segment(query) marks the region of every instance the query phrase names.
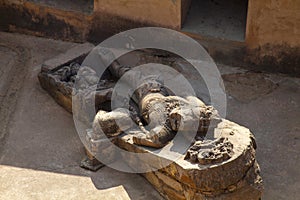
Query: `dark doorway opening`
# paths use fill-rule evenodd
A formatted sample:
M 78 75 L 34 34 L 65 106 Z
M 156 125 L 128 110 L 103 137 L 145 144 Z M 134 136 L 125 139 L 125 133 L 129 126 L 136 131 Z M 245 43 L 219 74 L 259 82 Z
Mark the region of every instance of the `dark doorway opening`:
M 183 25 L 182 31 L 187 32 L 193 33 L 205 36 L 209 36 L 217 38 L 226 39 L 236 41 L 245 41 L 246 24 L 248 3 L 248 0 L 192 0 L 192 2 L 187 16 L 185 21 Z

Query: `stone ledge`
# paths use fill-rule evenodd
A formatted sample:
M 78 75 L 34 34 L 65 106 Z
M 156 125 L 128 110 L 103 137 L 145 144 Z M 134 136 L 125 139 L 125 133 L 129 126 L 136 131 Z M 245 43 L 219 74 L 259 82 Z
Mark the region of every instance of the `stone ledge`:
M 59 55 L 49 60 L 45 61 L 42 65 L 41 71 L 43 72 L 47 72 L 61 66 L 69 64 L 70 62 L 74 62 L 76 61 L 81 63 L 83 60 L 88 54 L 95 46 L 93 44 L 89 43 L 83 43 L 85 44 L 80 44 L 70 49 L 66 52 Z

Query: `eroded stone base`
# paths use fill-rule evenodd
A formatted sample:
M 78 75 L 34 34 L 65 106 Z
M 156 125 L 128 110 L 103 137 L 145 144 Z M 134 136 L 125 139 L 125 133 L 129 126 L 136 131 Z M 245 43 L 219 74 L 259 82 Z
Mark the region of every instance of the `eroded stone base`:
M 237 199 L 247 199 L 252 200 L 261 198 L 263 187 L 259 167 L 255 158 L 255 147 L 253 135 L 248 129 L 227 120 L 224 120 L 215 127 L 214 133 L 218 137 L 226 137 L 233 145 L 233 151 L 234 153 L 230 159 L 220 163 L 207 165 L 193 164 L 188 161 L 184 160 L 184 155 L 173 162 L 165 158 L 160 158 L 149 149 L 139 146 L 133 144 L 130 135 L 125 135 L 117 139 L 116 145 L 130 152 L 142 153 L 146 152 L 154 156 L 153 157 L 150 165 L 156 167 L 162 163 L 170 162 L 170 164 L 156 171 L 153 171 L 142 174 L 162 195 L 168 199 L 224 199 L 228 200 Z M 127 157 L 122 159 L 127 162 L 128 166 L 134 166 L 147 165 L 147 163 L 140 163 L 141 161 L 134 158 Z M 151 166 L 143 166 L 146 168 Z

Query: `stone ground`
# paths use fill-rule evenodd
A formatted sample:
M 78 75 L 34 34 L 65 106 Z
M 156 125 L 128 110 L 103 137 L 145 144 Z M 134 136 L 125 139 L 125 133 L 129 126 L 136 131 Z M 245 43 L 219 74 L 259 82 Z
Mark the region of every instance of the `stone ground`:
M 72 116 L 59 106 L 53 100 L 39 85 L 37 77 L 42 62 L 65 51 L 76 44 L 16 34 L 0 33 L 0 199 L 120 199 L 162 199 L 150 184 L 139 175 L 124 173 L 105 167 L 95 173 L 84 170 L 78 166 L 84 155 L 83 147 L 75 131 Z M 223 75 L 228 96 L 227 118 L 251 129 L 257 140 L 257 156 L 262 172 L 265 188 L 263 199 L 297 199 L 300 195 L 300 160 L 299 155 L 300 141 L 300 79 L 277 74 L 269 74 L 249 72 L 240 69 L 218 65 Z

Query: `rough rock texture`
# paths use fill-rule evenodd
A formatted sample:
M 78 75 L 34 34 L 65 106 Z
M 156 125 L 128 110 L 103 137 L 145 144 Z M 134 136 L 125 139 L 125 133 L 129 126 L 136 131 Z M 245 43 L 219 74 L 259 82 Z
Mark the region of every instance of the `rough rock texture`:
M 230 121 L 223 119 L 216 126 L 213 131 L 215 138 L 212 146 L 205 145 L 204 151 L 210 151 L 212 156 L 208 158 L 201 157 L 198 162 L 191 162 L 185 158 L 184 153 L 174 161 L 165 157 L 160 157 L 150 148 L 135 145 L 132 137 L 136 134 L 136 130 L 129 130 L 127 134 L 123 134 L 117 137 L 112 138 L 111 141 L 117 146 L 130 152 L 141 153 L 149 153 L 144 158 L 138 159 L 134 156 L 130 156 L 122 154 L 118 156 L 114 155 L 115 151 L 110 148 L 108 139 L 92 139 L 90 131 L 86 141 L 94 151 L 108 156 L 112 163 L 115 159 L 121 159 L 127 162 L 128 166 L 139 166 L 140 169 L 159 168 L 161 169 L 141 174 L 167 199 L 229 199 L 247 199 L 252 200 L 261 198 L 263 188 L 259 167 L 255 158 L 255 150 L 256 146 L 254 137 L 248 129 Z M 227 157 L 218 157 L 221 146 L 225 146 L 230 150 Z M 176 145 L 172 143 L 174 150 L 176 152 Z M 103 148 L 104 144 L 108 148 Z M 164 163 L 170 163 L 165 166 Z M 185 139 L 181 137 L 179 140 Z
M 160 193 L 168 199 L 250 199 L 260 199 L 262 192 L 262 180 L 259 174 L 259 168 L 255 158 L 255 145 L 253 136 L 248 129 L 227 120 L 222 120 L 214 130 L 216 135 L 218 135 L 217 140 L 224 138 L 232 144 L 231 157 L 223 162 L 217 159 L 215 163 L 194 163 L 184 160 L 184 155 L 180 158 L 166 167 L 153 172 L 142 174 Z M 134 152 L 143 153 L 147 152 L 151 154 L 151 151 L 139 146 L 133 145 L 132 136 L 125 135 L 117 139 L 116 145 L 129 151 Z M 163 163 L 165 158 L 157 158 L 157 162 L 153 162 L 153 166 L 159 163 Z M 141 162 L 127 157 L 125 159 L 131 164 L 131 162 Z
M 67 110 L 67 111 L 72 112 L 72 96 L 73 84 L 70 80 L 72 76 L 76 75 L 77 71 L 80 68 L 76 65 L 80 64 L 86 56 L 94 47 L 94 45 L 87 43 L 78 46 L 74 48 L 69 49 L 66 53 L 59 55 L 49 60 L 45 61 L 42 65 L 41 71 L 38 76 L 41 85 L 55 100 L 59 104 Z

